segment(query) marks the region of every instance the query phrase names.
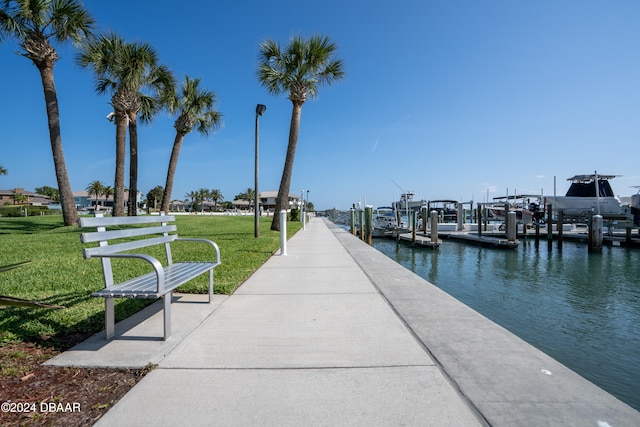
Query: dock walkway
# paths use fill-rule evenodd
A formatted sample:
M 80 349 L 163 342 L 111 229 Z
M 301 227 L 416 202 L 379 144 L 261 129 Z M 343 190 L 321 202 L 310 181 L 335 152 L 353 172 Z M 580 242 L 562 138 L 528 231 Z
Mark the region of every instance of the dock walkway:
M 276 426 L 323 425 L 506 426 L 556 425 L 561 426 L 640 426 L 639 413 L 528 344 L 331 223 L 316 218 L 288 241 L 288 256 L 274 255 L 230 297 L 218 296 L 211 306 L 189 296 L 173 304 L 175 334 L 167 341 L 139 338 L 154 333 L 161 338 L 161 313 L 151 305 L 141 319 L 124 321 L 116 327 L 117 339 L 107 342 L 99 335 L 50 361 L 54 365 L 99 366 L 143 366 L 150 362 L 158 365 L 97 422 L 102 426 L 148 425 L 163 426 L 183 425 Z

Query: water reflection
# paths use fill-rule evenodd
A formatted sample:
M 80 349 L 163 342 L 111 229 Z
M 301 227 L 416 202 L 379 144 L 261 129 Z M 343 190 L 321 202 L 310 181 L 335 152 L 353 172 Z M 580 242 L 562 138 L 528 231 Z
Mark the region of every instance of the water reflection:
M 604 247 L 602 254 L 588 254 L 585 245 L 565 241 L 563 251 L 548 251 L 545 244 L 536 250 L 533 241 L 522 241 L 518 250 L 501 250 L 473 246 L 445 240 L 438 251 L 417 248 L 387 240 L 374 240 L 374 247 L 479 312 L 532 344 L 640 411 L 640 279 L 640 251 L 614 247 Z

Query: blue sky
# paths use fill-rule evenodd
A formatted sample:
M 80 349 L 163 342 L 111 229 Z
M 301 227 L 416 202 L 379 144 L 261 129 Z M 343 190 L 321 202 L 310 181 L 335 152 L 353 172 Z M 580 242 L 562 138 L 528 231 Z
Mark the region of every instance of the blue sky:
M 102 30 L 113 30 L 129 41 L 149 42 L 158 52 L 160 59 L 182 80 L 185 74 L 202 79 L 203 86 L 215 92 L 225 126 L 205 139 L 195 132 L 185 137 L 175 179 L 173 199 L 184 199 L 187 192 L 201 188 L 219 189 L 227 201 L 253 185 L 255 104 L 267 104 L 267 111 L 260 121 L 260 191 L 278 189 L 289 132 L 291 103 L 285 96 L 273 97 L 256 81 L 258 44 L 269 37 L 286 44 L 291 35 L 326 35 L 338 45 L 337 55 L 344 60 L 346 75 L 338 84 L 321 88 L 317 98 L 304 103 L 291 192 L 309 191 L 310 200 L 318 208 L 346 208 L 359 201 L 381 207 L 399 198 L 400 188 L 414 191 L 417 199 L 452 199 L 481 201 L 510 192 L 553 194 L 555 175 L 558 195 L 566 192 L 569 176 L 594 172 L 622 175 L 611 182 L 616 194 L 630 196 L 640 184 L 640 55 L 640 2 L 633 0 L 492 1 L 470 0 L 352 1 L 208 2 L 96 0 L 84 2 Z M 0 163 L 10 173 L 0 177 L 0 188 L 56 186 L 41 85 L 36 68 L 27 60 L 13 53 L 17 46 L 10 40 L 0 44 L 0 121 L 2 128 Z M 108 96 L 95 93 L 92 73 L 74 65 L 75 49 L 66 45 L 54 70 L 60 105 L 63 145 L 73 191 L 82 190 L 94 179 L 113 186 L 116 128 L 104 118 L 111 110 Z M 139 125 L 140 162 L 139 189 L 144 193 L 164 182 L 174 136 L 173 118 L 164 113 L 150 125 Z

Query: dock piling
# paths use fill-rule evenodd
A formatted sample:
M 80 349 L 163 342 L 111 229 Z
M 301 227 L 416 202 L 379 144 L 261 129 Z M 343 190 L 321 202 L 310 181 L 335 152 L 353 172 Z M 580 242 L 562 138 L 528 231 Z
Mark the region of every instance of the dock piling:
M 436 243 L 438 242 L 438 212 L 434 210 L 430 212 L 430 227 L 431 229 L 430 234 L 431 238 L 431 242 Z
M 561 210 L 558 214 L 557 227 L 558 237 L 558 241 L 557 246 L 560 251 L 562 249 L 563 241 L 563 232 L 564 214 Z
M 414 245 L 416 241 L 417 227 L 418 211 L 413 211 L 411 215 L 411 220 L 412 240 L 412 241 Z
M 600 215 L 593 215 L 591 222 L 590 220 L 589 235 L 588 244 L 589 248 L 588 251 L 592 253 L 602 253 L 603 235 L 603 217 Z
M 427 223 L 428 215 L 427 208 L 426 206 L 422 206 L 421 210 L 422 224 L 422 231 L 426 236 L 427 230 Z
M 516 214 L 514 211 L 510 211 L 507 215 L 507 220 L 508 218 L 507 225 L 508 223 L 507 230 L 507 240 L 510 242 L 514 242 L 516 241 L 517 233 L 517 227 Z
M 371 206 L 367 206 L 364 211 L 364 215 L 365 221 L 364 220 L 365 238 L 368 245 L 372 246 L 372 238 L 373 216 L 373 209 Z
M 355 208 L 352 207 L 350 210 L 350 230 L 351 234 L 355 236 L 356 234 L 356 213 Z
M 504 207 L 504 213 L 505 219 L 504 224 L 505 236 L 508 241 L 508 237 L 510 226 L 511 218 L 513 218 L 509 215 L 510 213 L 510 206 L 508 202 L 505 202 Z
M 547 207 L 547 238 L 548 248 L 549 252 L 552 248 L 553 236 L 553 229 L 552 231 L 553 226 L 552 205 L 553 204 L 548 204 Z

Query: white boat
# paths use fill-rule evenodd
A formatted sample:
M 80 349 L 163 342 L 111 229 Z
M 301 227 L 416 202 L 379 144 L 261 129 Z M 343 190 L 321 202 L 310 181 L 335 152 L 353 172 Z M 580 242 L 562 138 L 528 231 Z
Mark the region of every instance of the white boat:
M 376 209 L 373 215 L 373 236 L 383 236 L 397 229 L 398 227 L 396 216 L 394 209 L 390 207 L 380 207 Z
M 541 206 L 542 200 L 542 196 L 538 195 L 515 195 L 511 196 L 495 197 L 493 204 L 486 206 L 490 217 L 501 222 L 505 220 L 505 204 L 509 204 L 509 212 L 515 212 L 517 222 L 522 223 L 527 225 L 532 223 L 536 220 L 540 220 L 544 218 L 544 205 Z
M 418 211 L 423 207 L 421 206 L 426 206 L 427 202 L 424 200 L 416 201 L 412 200 L 415 193 L 408 191 L 402 193 L 399 201 L 393 202 L 392 206 L 395 211 L 403 212 L 405 216 L 411 211 Z
M 630 205 L 622 203 L 613 191 L 609 181 L 617 176 L 615 175 L 602 175 L 595 173 L 588 175 L 577 175 L 568 179 L 572 184 L 564 197 L 554 197 L 553 208 L 555 212 L 562 212 L 565 217 L 579 217 L 584 218 L 591 212 L 602 215 L 606 219 L 618 219 L 623 220 L 632 218 Z

